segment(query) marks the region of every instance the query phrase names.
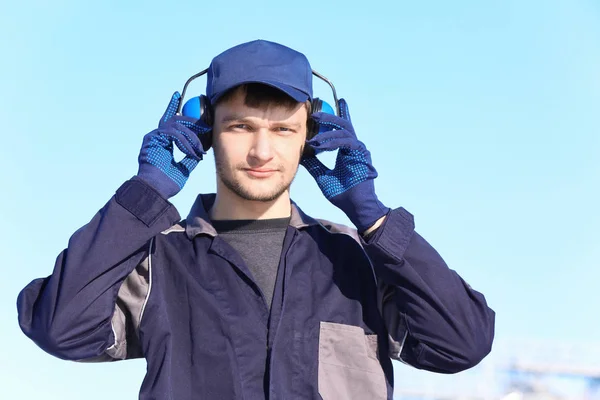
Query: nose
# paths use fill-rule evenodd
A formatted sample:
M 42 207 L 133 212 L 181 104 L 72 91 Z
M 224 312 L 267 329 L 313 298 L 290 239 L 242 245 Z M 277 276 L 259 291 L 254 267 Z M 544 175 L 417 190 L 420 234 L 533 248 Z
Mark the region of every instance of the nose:
M 271 137 L 267 129 L 260 129 L 255 132 L 251 149 L 250 148 L 249 156 L 259 162 L 264 163 L 270 161 L 273 157 L 273 149 Z

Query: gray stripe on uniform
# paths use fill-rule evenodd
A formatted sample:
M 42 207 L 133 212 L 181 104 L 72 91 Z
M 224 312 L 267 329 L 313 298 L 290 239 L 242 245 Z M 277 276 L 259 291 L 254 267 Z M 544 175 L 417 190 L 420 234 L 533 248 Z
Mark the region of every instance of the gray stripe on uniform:
M 106 354 L 115 359 L 119 360 L 137 358 L 143 357 L 141 346 L 139 342 L 139 328 L 144 307 L 150 292 L 151 283 L 150 274 L 150 255 L 154 240 L 153 238 L 149 243 L 147 253 L 143 259 L 129 275 L 124 281 L 119 289 L 114 312 L 111 323 L 115 339 L 115 343 L 106 350 Z

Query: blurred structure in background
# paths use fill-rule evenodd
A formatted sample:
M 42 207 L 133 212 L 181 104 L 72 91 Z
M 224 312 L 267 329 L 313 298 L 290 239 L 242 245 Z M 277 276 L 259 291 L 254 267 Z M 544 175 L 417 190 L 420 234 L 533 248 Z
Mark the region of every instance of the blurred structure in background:
M 395 400 L 600 400 L 600 343 L 592 344 L 543 341 L 505 341 L 495 344 L 492 353 L 477 367 L 456 375 L 440 375 L 414 369 L 399 363 L 395 364 Z

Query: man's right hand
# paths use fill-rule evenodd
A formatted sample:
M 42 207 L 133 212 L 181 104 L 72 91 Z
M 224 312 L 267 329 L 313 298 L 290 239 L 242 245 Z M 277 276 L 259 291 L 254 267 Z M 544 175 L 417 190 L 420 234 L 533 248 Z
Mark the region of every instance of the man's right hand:
M 139 168 L 137 176 L 151 186 L 167 199 L 177 194 L 184 186 L 191 172 L 197 165 L 210 146 L 210 135 L 211 128 L 200 120 L 182 116 L 175 114 L 181 100 L 180 92 L 175 92 L 166 110 L 159 123 L 158 128 L 145 135 L 139 157 Z M 174 160 L 173 151 L 173 142 L 186 155 L 179 163 Z

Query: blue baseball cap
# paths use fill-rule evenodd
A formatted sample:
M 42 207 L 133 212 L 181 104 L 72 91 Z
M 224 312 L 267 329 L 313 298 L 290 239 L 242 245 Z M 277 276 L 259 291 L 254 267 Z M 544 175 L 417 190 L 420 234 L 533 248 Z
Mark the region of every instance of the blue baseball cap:
M 299 102 L 313 99 L 312 80 L 312 69 L 305 55 L 280 44 L 263 40 L 256 40 L 244 43 L 229 49 L 220 54 L 213 59 L 208 69 L 206 95 L 209 99 L 211 104 L 215 104 L 219 97 L 229 90 L 243 84 L 250 83 L 260 83 L 268 85 L 280 90 Z

